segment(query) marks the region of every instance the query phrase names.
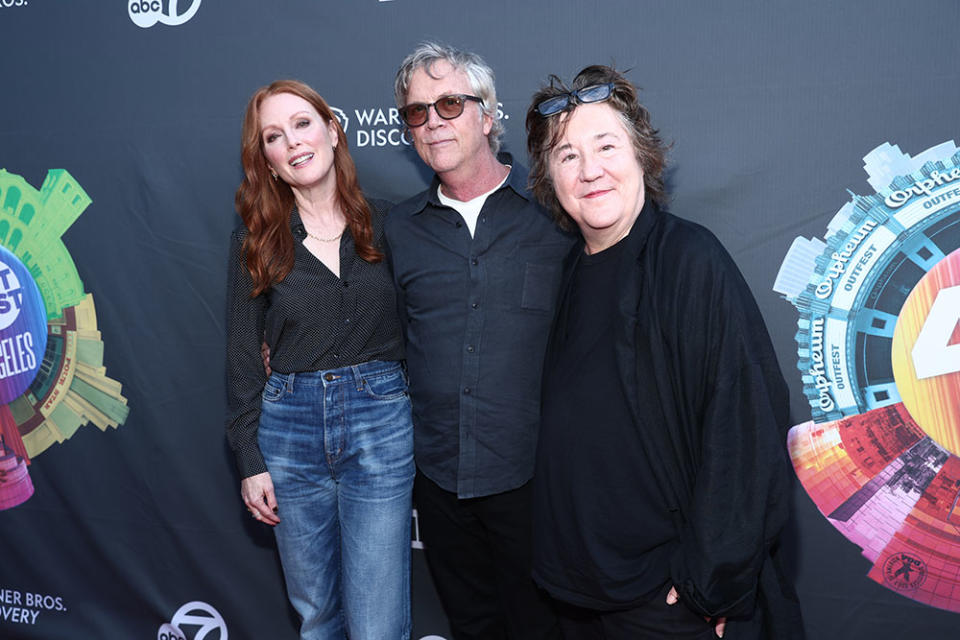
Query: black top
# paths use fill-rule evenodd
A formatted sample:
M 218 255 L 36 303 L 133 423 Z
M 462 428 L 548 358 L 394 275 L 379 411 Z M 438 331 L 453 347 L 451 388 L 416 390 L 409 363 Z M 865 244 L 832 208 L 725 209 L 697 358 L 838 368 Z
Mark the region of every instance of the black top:
M 519 487 L 532 477 L 538 421 L 542 362 L 559 283 L 561 263 L 574 240 L 561 232 L 526 189 L 526 171 L 514 164 L 506 183 L 488 197 L 480 212 L 473 238 L 458 212 L 441 204 L 436 196 L 439 183 L 436 177 L 428 190 L 392 209 L 386 221 L 386 232 L 407 338 L 407 360 L 413 409 L 416 458 L 419 469 L 441 488 L 466 498 L 490 495 Z
M 352 235 L 346 230 L 340 241 L 340 278 L 336 276 L 302 244 L 307 233 L 295 209 L 290 216 L 290 228 L 294 237 L 295 256 L 293 269 L 284 279 L 256 297 L 251 299 L 252 282 L 241 247 L 248 230 L 242 225 L 232 232 L 228 272 L 227 309 L 227 438 L 234 451 L 241 476 L 245 478 L 266 471 L 257 441 L 261 394 L 266 378 L 260 351 L 264 336 L 271 351 L 271 368 L 282 373 L 301 372 L 337 368 L 372 360 L 401 360 L 404 355 L 394 289 L 387 261 L 368 263 L 356 255 Z M 369 199 L 375 246 L 383 249 L 383 222 L 389 203 Z
M 617 276 L 618 298 L 614 323 L 617 369 L 638 438 L 650 456 L 637 462 L 649 464 L 657 489 L 675 520 L 678 544 L 671 555 L 670 577 L 686 607 L 704 616 L 727 616 L 729 637 L 791 639 L 803 636 L 803 626 L 795 594 L 779 564 L 777 538 L 790 513 L 791 476 L 785 443 L 789 417 L 789 396 L 758 307 L 732 259 L 709 230 L 661 211 L 648 200 L 626 240 Z M 583 252 L 572 250 L 563 273 L 571 274 Z M 559 317 L 547 353 L 553 352 L 556 333 L 564 331 Z M 565 274 L 561 288 L 566 291 L 570 279 Z
M 599 610 L 637 606 L 658 592 L 669 576 L 669 561 L 676 533 L 670 516 L 646 460 L 648 455 L 637 436 L 623 388 L 619 380 L 615 351 L 615 318 L 618 295 L 617 278 L 624 241 L 599 253 L 581 256 L 559 308 L 561 331 L 554 335 L 554 342 L 544 370 L 542 420 L 538 449 L 534 509 L 536 581 L 556 598 L 582 607 Z

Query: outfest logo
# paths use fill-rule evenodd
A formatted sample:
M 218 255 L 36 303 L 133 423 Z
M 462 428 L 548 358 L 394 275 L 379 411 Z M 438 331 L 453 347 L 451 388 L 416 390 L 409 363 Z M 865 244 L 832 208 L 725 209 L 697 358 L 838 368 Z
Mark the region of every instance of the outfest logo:
M 118 381 L 107 378 L 103 364 L 104 349 L 97 326 L 93 296 L 85 292 L 74 262 L 61 237 L 92 201 L 66 170 L 50 170 L 39 192 L 21 177 L 0 168 L 0 510 L 10 509 L 30 499 L 34 490 L 27 468 L 34 459 L 53 444 L 64 442 L 90 421 L 102 430 L 122 424 L 130 412 Z
M 0 247 L 0 402 L 7 404 L 21 395 L 29 386 L 36 376 L 46 345 L 46 313 L 40 293 L 28 270 L 18 258 L 4 247 Z
M 160 23 L 170 26 L 179 26 L 193 18 L 200 6 L 202 0 L 187 0 L 181 3 L 176 0 L 126 0 L 128 4 L 128 14 L 133 23 L 142 28 L 148 28 Z M 181 9 L 181 5 L 188 5 L 185 9 Z
M 782 264 L 773 288 L 798 309 L 797 365 L 813 419 L 789 430 L 788 447 L 799 481 L 829 523 L 862 549 L 862 555 L 872 563 L 869 579 L 921 603 L 960 613 L 960 149 L 950 140 L 913 156 L 886 142 L 863 157 L 872 195 L 853 195 L 828 224 L 824 238 L 796 238 Z

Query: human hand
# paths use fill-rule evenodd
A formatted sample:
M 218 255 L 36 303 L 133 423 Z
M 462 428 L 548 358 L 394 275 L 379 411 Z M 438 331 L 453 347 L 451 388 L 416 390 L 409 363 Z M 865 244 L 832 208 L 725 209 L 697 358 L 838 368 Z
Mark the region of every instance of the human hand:
M 724 634 L 726 621 L 726 617 L 720 617 L 715 619 L 714 626 L 715 632 L 718 638 L 722 638 Z M 673 605 L 679 602 L 679 595 L 674 585 L 672 586 L 669 591 L 666 598 L 666 603 L 669 605 Z M 708 623 L 711 622 L 711 618 L 705 617 Z
M 265 341 L 261 345 L 261 354 L 263 362 L 264 370 L 268 378 L 272 374 L 272 370 L 270 366 L 270 351 L 269 347 Z
M 278 508 L 271 477 L 267 471 L 243 479 L 241 483 L 241 495 L 245 504 L 255 519 L 263 523 L 273 526 L 279 523 Z

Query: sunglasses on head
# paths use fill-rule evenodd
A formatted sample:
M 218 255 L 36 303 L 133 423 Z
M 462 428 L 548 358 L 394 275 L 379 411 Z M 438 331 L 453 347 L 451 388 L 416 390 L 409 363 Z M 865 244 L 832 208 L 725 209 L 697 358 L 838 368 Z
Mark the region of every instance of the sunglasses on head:
M 429 108 L 433 107 L 439 117 L 446 120 L 454 119 L 460 116 L 463 112 L 467 101 L 473 101 L 481 103 L 481 99 L 475 96 L 463 94 L 444 95 L 432 103 L 411 103 L 399 109 L 398 111 L 406 126 L 412 128 L 422 126 L 428 119 Z
M 614 88 L 614 83 L 610 82 L 603 84 L 593 85 L 558 95 L 542 101 L 535 107 L 542 116 L 551 116 L 564 110 L 572 104 L 579 103 L 585 104 L 605 101 L 611 96 Z

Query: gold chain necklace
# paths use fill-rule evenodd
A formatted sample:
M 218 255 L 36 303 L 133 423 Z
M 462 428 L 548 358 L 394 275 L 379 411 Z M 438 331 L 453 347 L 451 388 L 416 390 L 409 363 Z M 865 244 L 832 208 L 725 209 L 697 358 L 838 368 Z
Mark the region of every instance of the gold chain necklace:
M 322 238 L 310 232 L 305 229 L 307 236 L 316 240 L 320 242 L 332 242 L 340 239 L 345 231 L 345 226 L 339 234 L 333 237 L 329 238 Z

